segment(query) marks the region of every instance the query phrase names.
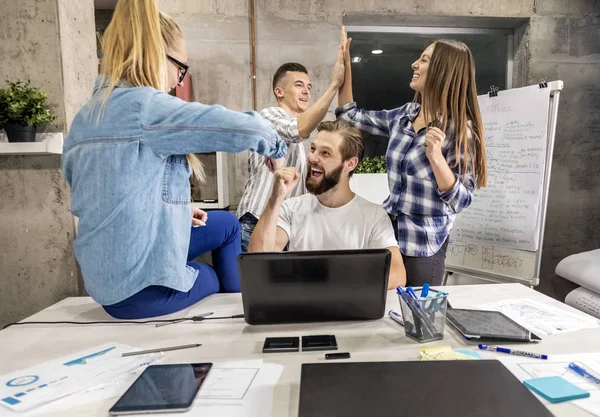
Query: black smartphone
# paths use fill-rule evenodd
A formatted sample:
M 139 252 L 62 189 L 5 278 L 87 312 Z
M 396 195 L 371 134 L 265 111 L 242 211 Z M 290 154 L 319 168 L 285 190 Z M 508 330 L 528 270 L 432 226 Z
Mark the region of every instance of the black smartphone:
M 263 353 L 290 352 L 299 352 L 299 337 L 267 337 L 263 346 Z
M 152 365 L 146 368 L 109 411 L 109 415 L 119 415 L 143 413 L 155 413 L 178 412 L 186 411 L 190 409 L 199 390 L 210 371 L 213 363 L 196 363 L 194 364 L 184 364 Z
M 347 359 L 351 357 L 350 353 L 348 352 L 341 352 L 337 353 L 329 353 L 325 354 L 325 359 Z
M 334 350 L 337 350 L 337 343 L 336 339 L 334 335 L 313 335 L 309 336 L 302 336 L 302 350 L 305 351 Z

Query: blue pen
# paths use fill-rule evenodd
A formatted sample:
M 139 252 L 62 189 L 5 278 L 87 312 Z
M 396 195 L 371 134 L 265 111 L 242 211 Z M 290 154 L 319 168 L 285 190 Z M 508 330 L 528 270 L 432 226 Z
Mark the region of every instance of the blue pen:
M 426 298 L 429 292 L 430 286 L 430 285 L 426 283 L 422 285 L 421 296 L 422 298 Z
M 600 384 L 600 379 L 589 371 L 582 367 L 574 363 L 569 363 L 568 368 L 580 375 L 582 377 L 588 379 L 597 384 Z
M 390 310 L 388 314 L 390 318 L 399 324 L 403 326 L 404 326 L 403 318 L 396 312 L 392 310 Z
M 521 356 L 525 356 L 540 359 L 547 360 L 548 356 L 544 354 L 540 354 L 536 353 L 523 351 L 519 350 L 512 350 L 512 349 L 495 346 L 490 346 L 483 344 L 479 344 L 478 347 L 479 349 L 484 350 L 494 351 L 504 353 Z
M 416 294 L 412 288 L 410 286 L 406 288 L 406 292 L 416 300 L 418 298 Z

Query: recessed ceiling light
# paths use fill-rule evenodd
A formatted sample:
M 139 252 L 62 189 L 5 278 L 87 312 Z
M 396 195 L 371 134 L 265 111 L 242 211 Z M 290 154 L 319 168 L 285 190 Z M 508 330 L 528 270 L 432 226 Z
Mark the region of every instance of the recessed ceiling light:
M 377 54 L 382 54 L 383 52 L 383 50 L 379 49 L 374 49 L 373 51 L 372 49 L 372 54 L 379 55 Z
M 352 60 L 353 63 L 357 63 L 361 62 L 361 57 L 355 56 L 357 57 L 353 57 Z

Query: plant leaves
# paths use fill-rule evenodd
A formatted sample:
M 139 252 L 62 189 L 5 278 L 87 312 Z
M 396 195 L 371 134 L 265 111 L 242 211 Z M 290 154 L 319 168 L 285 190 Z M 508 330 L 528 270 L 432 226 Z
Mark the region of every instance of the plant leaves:
M 30 126 L 43 126 L 55 120 L 51 113 L 47 101 L 48 93 L 42 92 L 32 86 L 30 81 L 25 82 L 18 80 L 14 82 L 6 81 L 8 86 L 4 89 L 0 89 L 0 125 L 10 124 L 14 124 Z
M 385 156 L 379 156 L 370 158 L 366 156 L 356 169 L 355 172 L 356 174 L 365 173 L 387 173 L 387 167 L 386 163 Z

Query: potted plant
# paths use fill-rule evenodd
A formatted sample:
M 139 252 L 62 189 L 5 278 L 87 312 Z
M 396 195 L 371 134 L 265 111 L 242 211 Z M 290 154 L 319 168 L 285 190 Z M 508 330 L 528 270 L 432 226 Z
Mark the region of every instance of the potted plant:
M 373 203 L 381 205 L 389 195 L 387 175 L 387 170 L 385 156 L 371 157 L 373 158 L 366 157 L 359 165 L 350 179 L 350 186 L 353 192 Z
M 38 126 L 43 126 L 53 121 L 55 117 L 51 115 L 49 106 L 47 102 L 47 94 L 40 91 L 31 85 L 30 81 L 25 82 L 19 81 L 13 82 L 7 81 L 7 87 L 4 89 L 0 89 L 0 126 L 4 126 L 9 142 L 35 142 L 36 132 Z

